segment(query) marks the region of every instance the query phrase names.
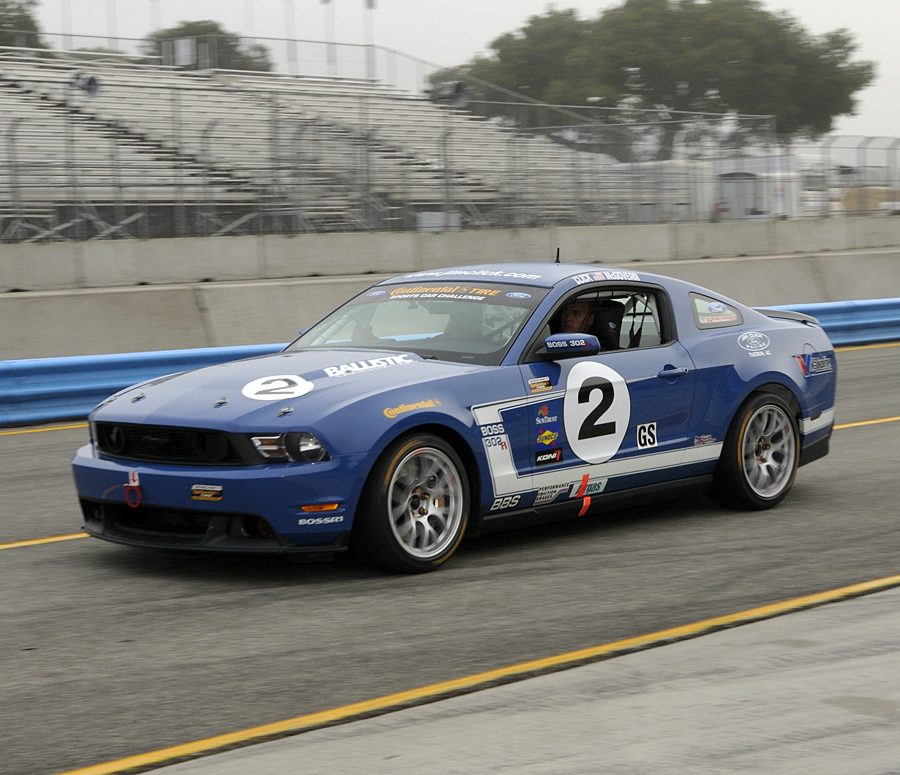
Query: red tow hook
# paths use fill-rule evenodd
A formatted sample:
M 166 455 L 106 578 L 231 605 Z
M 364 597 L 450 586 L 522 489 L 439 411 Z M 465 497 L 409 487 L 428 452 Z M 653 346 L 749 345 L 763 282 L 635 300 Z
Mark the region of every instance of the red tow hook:
M 141 505 L 142 499 L 142 491 L 139 480 L 139 475 L 137 471 L 130 471 L 128 477 L 128 483 L 124 487 L 124 500 L 126 505 L 131 508 L 137 508 Z

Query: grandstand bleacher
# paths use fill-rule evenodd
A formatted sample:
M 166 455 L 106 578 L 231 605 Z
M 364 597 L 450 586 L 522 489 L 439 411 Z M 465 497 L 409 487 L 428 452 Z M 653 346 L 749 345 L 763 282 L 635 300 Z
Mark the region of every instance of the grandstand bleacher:
M 42 50 L 0 47 L 0 136 L 0 241 L 262 234 L 387 229 L 503 227 L 708 220 L 712 218 L 793 217 L 801 207 L 786 207 L 788 193 L 799 201 L 800 172 L 783 169 L 784 157 L 725 151 L 714 144 L 704 158 L 619 163 L 591 138 L 591 126 L 634 140 L 641 133 L 587 120 L 587 142 L 577 136 L 585 127 L 524 128 L 515 115 L 523 107 L 553 110 L 553 106 L 513 104 L 505 117 L 489 118 L 369 79 L 218 70 L 190 71 L 147 63 L 147 57 L 110 56 L 93 59 Z M 740 193 L 723 207 L 723 189 Z M 564 109 L 558 115 L 578 119 L 580 114 Z M 89 77 L 98 88 L 81 88 Z
M 71 236 L 73 220 L 95 236 L 154 235 L 166 225 L 177 232 L 176 210 L 195 225 L 203 221 L 202 233 L 234 233 L 269 230 L 266 221 L 277 221 L 275 231 L 340 230 L 359 228 L 415 228 L 416 213 L 453 209 L 472 225 L 532 224 L 540 219 L 578 223 L 580 208 L 602 206 L 604 159 L 396 89 L 366 79 L 292 76 L 227 71 L 187 72 L 144 64 L 75 61 L 6 49 L 0 55 L 0 108 L 6 117 L 7 159 L 0 175 L 0 194 L 7 213 L 38 214 L 53 224 L 43 232 L 32 224 L 33 239 L 55 228 L 58 236 Z M 123 212 L 139 220 L 152 209 L 170 212 L 165 225 L 120 227 Z M 92 96 L 76 86 L 88 72 L 100 86 Z

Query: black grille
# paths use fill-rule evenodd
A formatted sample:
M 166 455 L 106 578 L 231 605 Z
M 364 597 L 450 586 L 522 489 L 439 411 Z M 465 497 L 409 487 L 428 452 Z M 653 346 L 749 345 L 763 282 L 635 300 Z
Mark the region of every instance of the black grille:
M 141 505 L 133 509 L 121 503 L 94 501 L 81 498 L 81 505 L 85 520 L 84 530 L 90 534 L 111 541 L 132 545 L 170 549 L 222 551 L 281 552 L 287 548 L 271 530 L 263 519 L 255 515 Z
M 180 511 L 146 507 L 135 509 L 119 506 L 105 505 L 106 517 L 116 526 L 122 529 L 180 536 L 202 537 L 207 531 L 214 515 L 188 511 Z
M 95 425 L 95 439 L 101 453 L 119 458 L 180 464 L 219 465 L 260 463 L 255 451 L 245 446 L 250 443 L 242 437 L 218 431 L 164 426 L 109 423 L 100 422 Z

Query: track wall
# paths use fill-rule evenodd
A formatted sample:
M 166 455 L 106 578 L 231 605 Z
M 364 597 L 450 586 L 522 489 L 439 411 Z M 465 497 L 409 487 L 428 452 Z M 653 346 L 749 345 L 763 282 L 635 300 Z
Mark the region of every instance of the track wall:
M 900 297 L 900 217 L 738 223 L 587 227 L 442 233 L 380 233 L 104 242 L 0 246 L 0 291 L 25 291 L 0 293 L 0 360 L 9 359 L 238 345 L 288 340 L 298 330 L 383 276 L 455 264 L 550 260 L 559 248 L 564 262 L 627 265 L 696 282 L 753 306 Z

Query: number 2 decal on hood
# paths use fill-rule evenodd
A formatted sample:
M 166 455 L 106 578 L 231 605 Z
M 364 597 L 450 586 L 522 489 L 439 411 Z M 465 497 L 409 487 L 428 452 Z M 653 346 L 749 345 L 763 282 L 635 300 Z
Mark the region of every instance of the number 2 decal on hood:
M 310 392 L 314 387 L 313 383 L 298 375 L 272 375 L 254 380 L 243 386 L 241 393 L 247 398 L 264 401 L 273 401 L 300 397 Z
M 630 397 L 625 379 L 610 367 L 597 362 L 581 362 L 572 367 L 567 377 L 564 404 L 564 424 L 568 443 L 578 458 L 594 464 L 606 462 L 616 454 L 626 434 L 630 417 Z

